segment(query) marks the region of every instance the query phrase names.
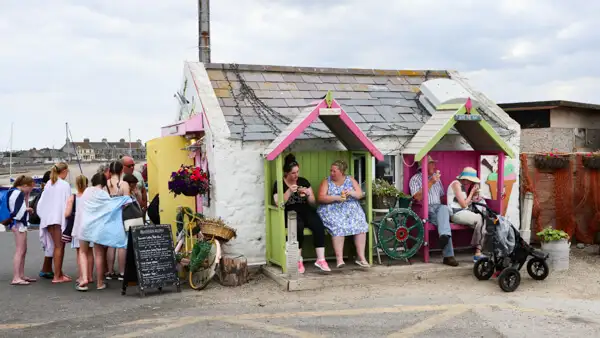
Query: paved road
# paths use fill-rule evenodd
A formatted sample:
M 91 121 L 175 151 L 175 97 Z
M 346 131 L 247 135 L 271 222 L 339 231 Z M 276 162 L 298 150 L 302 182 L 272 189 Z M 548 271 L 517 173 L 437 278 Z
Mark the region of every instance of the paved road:
M 205 291 L 167 292 L 140 298 L 135 295 L 121 296 L 117 285 L 104 291 L 76 292 L 71 285 L 52 285 L 45 280 L 28 287 L 12 287 L 8 285 L 10 278 L 10 257 L 13 249 L 11 233 L 0 233 L 0 253 L 5 259 L 0 261 L 0 296 L 2 300 L 0 337 L 195 337 L 199 336 L 216 337 L 513 337 L 595 337 L 600 330 L 600 296 L 592 291 L 585 299 L 571 297 L 555 291 L 554 287 L 565 287 L 556 281 L 536 282 L 524 276 L 522 288 L 512 294 L 504 294 L 494 282 L 478 282 L 468 276 L 449 281 L 417 281 L 403 285 L 360 286 L 291 293 L 280 291 L 274 283 L 259 275 L 248 284 L 239 288 L 226 288 L 213 284 Z M 30 258 L 27 264 L 27 273 L 34 274 L 38 269 L 41 256 L 35 232 L 30 232 Z M 74 275 L 73 253 L 68 252 L 66 271 Z M 586 288 L 598 288 L 598 281 Z

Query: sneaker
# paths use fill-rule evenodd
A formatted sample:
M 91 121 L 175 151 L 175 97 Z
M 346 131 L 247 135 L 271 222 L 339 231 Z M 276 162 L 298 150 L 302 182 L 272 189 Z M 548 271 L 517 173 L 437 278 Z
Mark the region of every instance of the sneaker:
M 118 280 L 121 281 L 125 280 L 124 279 L 124 274 L 119 274 L 118 276 Z
M 302 261 L 298 261 L 298 271 L 301 275 L 302 274 L 305 272 L 305 268 L 303 263 Z
M 456 260 L 454 256 L 450 256 L 452 257 L 444 257 L 443 260 L 443 264 L 454 267 L 458 266 L 459 264 Z
M 327 261 L 325 260 L 317 260 L 314 264 L 315 266 L 321 270 L 326 272 L 330 272 L 331 270 L 328 265 Z
M 105 279 L 108 280 L 112 280 L 116 278 L 116 274 L 114 273 L 106 273 L 105 275 Z
M 41 278 L 49 279 L 53 279 L 54 277 L 54 273 L 52 272 L 46 272 L 40 271 L 39 276 Z

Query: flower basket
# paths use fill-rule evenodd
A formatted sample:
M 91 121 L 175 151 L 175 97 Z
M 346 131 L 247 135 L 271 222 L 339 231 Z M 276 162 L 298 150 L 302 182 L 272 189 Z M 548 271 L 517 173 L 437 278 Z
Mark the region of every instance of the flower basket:
M 168 183 L 168 187 L 169 191 L 174 193 L 175 196 L 181 195 L 190 196 L 205 195 L 209 190 L 209 183 L 208 174 L 198 167 L 188 166 L 182 166 L 176 172 L 172 172 L 171 177 Z
M 209 218 L 205 218 L 200 221 L 200 225 L 201 233 L 205 236 L 218 238 L 221 241 L 226 242 L 236 237 L 236 230 L 226 225 L 222 219 Z
M 562 156 L 551 154 L 547 155 L 537 155 L 534 157 L 534 161 L 536 168 L 546 170 L 557 170 L 567 168 L 570 164 L 570 160 L 568 156 Z
M 412 197 L 407 195 L 400 195 L 398 199 L 398 206 L 399 208 L 410 209 L 412 205 Z
M 397 202 L 397 197 L 393 196 L 388 196 L 374 195 L 373 198 L 373 208 L 376 209 L 387 209 L 394 208 Z
M 600 169 L 600 155 L 596 155 L 588 154 L 589 155 L 582 157 L 582 162 L 583 166 L 589 169 L 594 169 L 596 170 Z

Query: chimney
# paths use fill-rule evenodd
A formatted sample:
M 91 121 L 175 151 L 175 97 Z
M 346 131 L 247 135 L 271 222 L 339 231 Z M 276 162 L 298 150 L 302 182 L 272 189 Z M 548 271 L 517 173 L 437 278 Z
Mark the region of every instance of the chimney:
M 121 143 L 125 143 L 125 139 L 122 138 L 118 141 Z
M 88 138 L 84 138 L 84 143 L 89 143 L 90 141 L 90 139 Z
M 142 140 L 141 139 L 137 139 L 136 141 L 137 142 L 135 143 L 142 144 Z
M 209 0 L 198 0 L 198 12 L 199 40 L 199 61 L 202 63 L 211 63 L 210 37 L 210 21 Z
M 102 138 L 102 142 L 107 142 L 107 139 L 106 138 Z

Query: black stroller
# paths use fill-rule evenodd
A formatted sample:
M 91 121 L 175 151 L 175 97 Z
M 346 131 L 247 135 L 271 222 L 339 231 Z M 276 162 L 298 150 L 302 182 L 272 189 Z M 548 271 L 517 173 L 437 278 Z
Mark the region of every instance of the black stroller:
M 546 261 L 548 254 L 534 248 L 525 242 L 516 228 L 506 219 L 483 204 L 473 203 L 472 211 L 481 214 L 484 220 L 485 233 L 484 237 L 482 251 L 485 256 L 480 258 L 474 265 L 473 272 L 476 278 L 480 280 L 489 280 L 495 273 L 499 272 L 498 281 L 500 288 L 506 292 L 514 292 L 520 284 L 521 279 L 520 270 L 526 262 L 529 275 L 536 280 L 544 280 L 549 274 L 549 268 Z M 479 207 L 486 211 L 481 211 Z M 527 261 L 530 256 L 533 257 Z

